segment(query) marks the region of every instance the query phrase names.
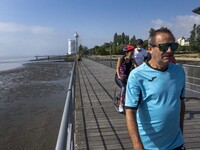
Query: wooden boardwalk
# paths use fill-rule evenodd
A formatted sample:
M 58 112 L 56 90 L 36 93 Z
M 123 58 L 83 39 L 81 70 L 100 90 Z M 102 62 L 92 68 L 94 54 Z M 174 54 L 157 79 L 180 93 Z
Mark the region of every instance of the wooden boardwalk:
M 125 115 L 118 113 L 115 109 L 112 100 L 116 84 L 114 80 L 115 69 L 93 61 L 88 59 L 83 59 L 78 65 L 77 69 L 76 84 L 76 121 L 75 150 L 131 150 L 132 148 L 127 129 L 125 119 Z M 187 150 L 200 150 L 200 99 L 191 98 L 187 98 L 186 105 L 186 113 L 185 118 L 184 133 L 185 143 Z

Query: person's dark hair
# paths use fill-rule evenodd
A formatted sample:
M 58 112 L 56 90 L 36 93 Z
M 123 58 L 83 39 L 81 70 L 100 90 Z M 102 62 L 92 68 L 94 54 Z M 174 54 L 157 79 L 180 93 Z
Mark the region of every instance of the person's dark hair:
M 130 45 L 126 45 L 123 49 L 123 55 L 126 55 L 126 52 L 133 51 L 134 50 L 134 46 Z
M 160 33 L 167 33 L 171 35 L 173 39 L 171 40 L 175 41 L 175 38 L 172 32 L 166 27 L 161 27 L 161 28 L 156 30 L 151 33 L 150 33 L 148 41 L 148 44 L 152 46 L 156 46 L 156 40 L 155 42 L 156 38 L 156 35 Z
M 136 45 L 142 45 L 144 43 L 142 39 L 137 39 L 136 41 Z

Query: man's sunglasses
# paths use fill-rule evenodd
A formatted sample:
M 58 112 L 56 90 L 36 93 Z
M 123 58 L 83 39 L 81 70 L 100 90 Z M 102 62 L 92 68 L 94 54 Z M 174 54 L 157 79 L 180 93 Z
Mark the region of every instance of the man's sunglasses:
M 170 47 L 172 51 L 173 51 L 177 50 L 178 46 L 178 43 L 165 43 L 161 44 L 158 44 L 158 46 L 154 45 L 153 47 L 158 47 L 160 51 L 165 52 L 167 51 L 169 47 Z

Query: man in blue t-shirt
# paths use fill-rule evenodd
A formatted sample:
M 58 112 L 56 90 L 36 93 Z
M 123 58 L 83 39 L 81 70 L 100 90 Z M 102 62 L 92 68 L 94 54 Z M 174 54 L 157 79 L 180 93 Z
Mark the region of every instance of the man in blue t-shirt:
M 148 62 L 144 63 L 130 73 L 126 89 L 126 99 L 125 101 L 127 126 L 132 143 L 135 150 L 141 150 L 145 149 L 154 150 L 184 150 L 183 131 L 183 125 L 185 106 L 183 99 L 184 99 L 185 89 L 185 74 L 183 68 L 177 65 L 170 63 L 171 58 L 174 54 L 174 51 L 178 48 L 178 44 L 175 42 L 175 38 L 171 31 L 166 28 L 161 28 L 151 33 L 149 39 L 149 51 L 151 55 L 151 58 Z

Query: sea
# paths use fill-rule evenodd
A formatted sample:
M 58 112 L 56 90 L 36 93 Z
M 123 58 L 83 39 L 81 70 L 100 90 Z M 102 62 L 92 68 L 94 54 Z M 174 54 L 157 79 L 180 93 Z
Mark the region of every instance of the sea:
M 13 69 L 20 67 L 24 66 L 23 65 L 23 64 L 28 63 L 30 63 L 30 61 L 35 59 L 34 56 L 0 56 L 0 71 L 3 71 Z

